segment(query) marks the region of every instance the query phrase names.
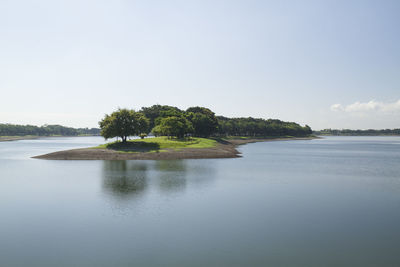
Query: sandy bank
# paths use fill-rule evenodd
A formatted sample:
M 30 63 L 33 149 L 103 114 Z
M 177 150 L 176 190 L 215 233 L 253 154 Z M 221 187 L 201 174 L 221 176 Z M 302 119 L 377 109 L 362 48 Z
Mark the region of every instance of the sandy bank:
M 306 140 L 315 139 L 312 137 L 306 137 L 304 138 L 286 138 L 264 139 L 240 139 L 220 140 L 216 146 L 211 148 L 186 148 L 179 150 L 166 149 L 166 151 L 154 152 L 122 152 L 110 149 L 89 148 L 75 149 L 51 153 L 33 157 L 38 159 L 59 160 L 161 160 L 184 159 L 194 159 L 217 158 L 233 158 L 240 157 L 240 152 L 236 151 L 236 146 L 249 143 L 271 141 L 298 140 Z

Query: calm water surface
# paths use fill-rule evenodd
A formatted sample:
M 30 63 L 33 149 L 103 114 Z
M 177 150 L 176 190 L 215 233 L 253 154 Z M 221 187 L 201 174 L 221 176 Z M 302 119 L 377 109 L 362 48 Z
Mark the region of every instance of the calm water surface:
M 239 148 L 244 158 L 164 161 L 51 161 L 31 159 L 31 156 L 64 149 L 92 146 L 104 142 L 100 137 L 77 137 L 73 138 L 53 138 L 0 143 L 0 266 L 400 266 L 400 137 L 336 137 L 307 141 L 282 141 L 248 144 Z

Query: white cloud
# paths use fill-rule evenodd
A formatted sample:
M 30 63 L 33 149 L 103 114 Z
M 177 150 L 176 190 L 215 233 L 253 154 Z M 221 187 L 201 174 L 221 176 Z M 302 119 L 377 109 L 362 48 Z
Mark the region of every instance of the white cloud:
M 385 113 L 390 113 L 398 111 L 400 111 L 400 99 L 396 102 L 387 102 L 389 103 L 374 101 L 376 100 L 370 100 L 372 101 L 362 103 L 357 101 L 357 102 L 348 105 L 336 104 L 331 105 L 330 109 L 333 111 L 337 112 L 342 111 L 350 113 L 376 112 Z
M 342 105 L 340 104 L 335 104 L 331 105 L 330 109 L 333 111 L 343 111 L 344 109 Z

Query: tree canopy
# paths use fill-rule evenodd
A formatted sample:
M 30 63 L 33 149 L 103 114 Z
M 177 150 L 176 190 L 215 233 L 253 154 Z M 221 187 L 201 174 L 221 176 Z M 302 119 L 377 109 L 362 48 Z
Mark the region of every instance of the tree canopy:
M 124 109 L 120 109 L 105 117 L 100 123 L 101 131 L 101 135 L 106 138 L 121 137 L 122 141 L 126 142 L 128 136 L 133 136 L 144 135 L 150 132 L 158 136 L 165 136 L 182 138 L 186 136 L 210 137 L 211 136 L 242 136 L 263 137 L 272 136 L 276 137 L 283 136 L 305 136 L 309 135 L 313 132 L 309 126 L 302 126 L 293 122 L 286 122 L 274 119 L 249 118 L 229 118 L 221 116 L 215 116 L 215 113 L 205 107 L 190 107 L 185 111 L 173 106 L 163 105 L 154 105 L 150 107 L 142 107 L 140 111 L 136 112 L 132 110 Z
M 238 136 L 272 136 L 276 137 L 281 136 L 306 136 L 312 134 L 311 128 L 307 125 L 303 127 L 296 123 L 292 122 L 285 122 L 280 120 L 272 119 L 264 120 L 266 119 L 254 118 L 251 117 L 247 118 L 229 118 L 221 116 L 218 116 L 219 125 L 219 129 L 218 131 L 219 135 Z
M 400 135 L 400 128 L 396 128 L 398 129 L 379 129 L 381 130 L 373 129 L 361 130 L 341 129 L 326 129 L 318 131 L 313 132 L 318 135 L 333 135 L 342 136 L 340 135 L 347 136 L 369 136 L 390 135 Z
M 57 135 L 72 136 L 87 134 L 94 135 L 100 134 L 106 138 L 121 137 L 122 141 L 126 141 L 128 136 L 139 136 L 143 137 L 150 132 L 156 135 L 175 136 L 180 138 L 188 135 L 202 137 L 217 136 L 221 137 L 226 136 L 242 136 L 263 137 L 272 136 L 276 137 L 283 136 L 306 136 L 312 134 L 312 130 L 308 125 L 302 126 L 293 122 L 287 122 L 275 119 L 265 119 L 248 117 L 246 118 L 229 118 L 222 116 L 216 116 L 209 108 L 203 107 L 190 107 L 185 111 L 173 106 L 163 105 L 154 105 L 150 107 L 142 107 L 138 112 L 128 109 L 120 109 L 106 116 L 99 122 L 101 129 L 93 128 L 92 129 L 84 128 L 77 129 L 58 125 L 45 125 L 40 127 L 29 125 L 0 124 L 0 136 L 34 135 L 43 136 Z M 329 129 L 318 132 L 320 134 L 364 135 L 381 134 L 399 134 L 399 129 L 389 130 L 368 130 L 364 131 L 342 130 L 331 130 Z
M 219 123 L 217 117 L 216 119 L 215 113 L 210 110 L 210 109 L 202 107 L 191 107 L 186 110 L 186 115 L 188 119 L 193 125 L 194 130 L 194 134 L 195 136 L 204 137 L 208 137 L 216 133 L 217 132 Z
M 122 140 L 122 142 L 126 142 L 128 136 L 137 136 L 143 133 L 148 133 L 148 129 L 149 121 L 142 113 L 136 112 L 134 110 L 124 109 L 119 109 L 109 115 L 107 113 L 104 118 L 99 123 L 101 130 L 101 135 L 106 139 L 116 137 L 120 137 Z
M 42 126 L 26 125 L 4 124 L 0 124 L 0 136 L 24 136 L 28 135 L 45 136 L 67 136 L 90 135 L 100 135 L 100 129 L 96 128 L 77 128 L 67 127 L 59 125 L 46 125 Z
M 186 135 L 193 132 L 193 127 L 191 123 L 183 116 L 170 116 L 161 119 L 158 125 L 154 127 L 152 131 L 155 135 L 174 136 L 179 137 L 177 138 L 182 138 Z
M 157 124 L 156 119 L 160 120 L 162 118 L 179 114 L 183 114 L 183 111 L 176 107 L 165 105 L 161 105 L 157 104 L 150 107 L 142 107 L 140 111 L 139 112 L 149 119 L 149 131 L 153 129 L 156 125 Z

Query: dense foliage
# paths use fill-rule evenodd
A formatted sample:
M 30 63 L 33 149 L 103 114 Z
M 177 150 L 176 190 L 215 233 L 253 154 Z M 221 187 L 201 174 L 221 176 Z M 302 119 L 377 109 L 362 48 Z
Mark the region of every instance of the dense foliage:
M 208 137 L 217 133 L 218 121 L 215 116 L 215 115 L 210 109 L 202 107 L 192 107 L 184 111 L 176 107 L 164 105 L 154 105 L 150 107 L 144 107 L 139 111 L 143 114 L 150 120 L 149 131 L 156 135 L 175 136 L 181 137 L 189 134 L 198 137 Z M 168 119 L 172 117 L 174 119 Z
M 326 129 L 318 131 L 313 132 L 318 135 L 329 135 L 342 136 L 340 135 L 347 136 L 367 136 L 388 135 L 400 135 L 400 128 L 396 129 L 385 129 L 377 130 L 373 129 L 363 130 L 356 130 L 344 129 L 340 130 L 336 129 Z
M 183 116 L 171 116 L 163 118 L 162 118 L 157 125 L 153 128 L 152 133 L 156 135 L 157 136 L 175 136 L 179 138 L 183 138 L 184 136 L 188 134 L 193 133 L 194 130 L 192 124 Z
M 128 136 L 144 136 L 150 132 L 158 136 L 175 136 L 180 138 L 186 136 L 206 137 L 215 136 L 248 136 L 255 137 L 278 136 L 305 136 L 312 133 L 311 128 L 307 125 L 303 127 L 296 123 L 269 119 L 269 120 L 253 118 L 229 118 L 221 116 L 216 116 L 210 109 L 203 107 L 191 107 L 186 110 L 182 110 L 176 107 L 165 105 L 154 105 L 150 107 L 144 107 L 136 113 L 134 110 L 120 109 L 104 117 L 99 123 L 101 129 L 94 128 L 90 129 L 86 128 L 81 128 L 77 129 L 58 125 L 45 125 L 40 127 L 29 125 L 0 124 L 0 136 L 22 136 L 26 135 L 49 136 L 59 135 L 63 136 L 96 135 L 100 134 L 106 138 L 119 137 L 125 142 Z M 381 130 L 384 131 L 393 131 L 388 134 L 399 134 L 399 130 L 395 133 L 396 130 Z M 342 130 L 342 134 L 348 130 Z
M 28 135 L 43 136 L 67 136 L 90 135 L 100 135 L 100 129 L 96 128 L 75 128 L 67 127 L 59 125 L 48 125 L 40 126 L 26 125 L 4 124 L 0 124 L 0 136 L 24 136 Z
M 130 111 L 136 114 L 141 114 L 148 119 L 147 128 L 143 126 L 140 130 L 137 126 L 133 126 L 135 119 L 127 119 L 122 122 L 117 123 L 118 120 L 111 118 L 124 110 L 119 110 L 111 115 L 107 115 L 100 123 L 102 135 L 107 138 L 118 136 L 125 140 L 127 136 L 152 133 L 157 136 L 174 136 L 180 138 L 187 136 L 205 137 L 216 136 L 244 136 L 259 137 L 300 136 L 306 136 L 312 133 L 311 128 L 307 125 L 303 127 L 296 123 L 269 119 L 270 120 L 250 118 L 229 118 L 221 116 L 216 117 L 214 112 L 207 108 L 203 107 L 190 107 L 185 111 L 173 106 L 163 105 L 154 105 L 150 107 L 143 107 L 139 112 Z M 115 121 L 114 125 L 109 121 Z M 123 111 L 128 113 L 128 110 Z M 131 125 L 134 128 L 130 129 Z
M 121 137 L 122 142 L 126 142 L 128 136 L 137 136 L 144 133 L 148 130 L 149 120 L 141 113 L 136 112 L 133 110 L 123 109 L 119 109 L 109 115 L 106 114 L 104 118 L 99 123 L 101 130 L 101 135 L 106 139 L 116 137 Z
M 183 111 L 176 107 L 165 105 L 154 105 L 150 107 L 142 107 L 142 108 L 139 112 L 145 115 L 149 120 L 149 126 L 148 131 L 151 131 L 156 125 L 156 119 L 160 120 L 162 118 L 170 116 L 174 116 L 178 115 L 183 114 Z
M 218 124 L 218 120 L 215 115 L 210 109 L 202 107 L 191 107 L 186 110 L 186 116 L 188 120 L 192 123 L 194 131 L 193 132 L 195 136 L 202 137 L 207 137 L 217 133 L 219 122 Z
M 311 128 L 307 125 L 303 127 L 296 123 L 292 122 L 286 122 L 278 120 L 268 119 L 268 120 L 256 118 L 227 118 L 222 116 L 218 116 L 219 128 L 218 132 L 220 135 L 231 136 L 297 136 L 306 136 L 311 134 L 312 132 Z

